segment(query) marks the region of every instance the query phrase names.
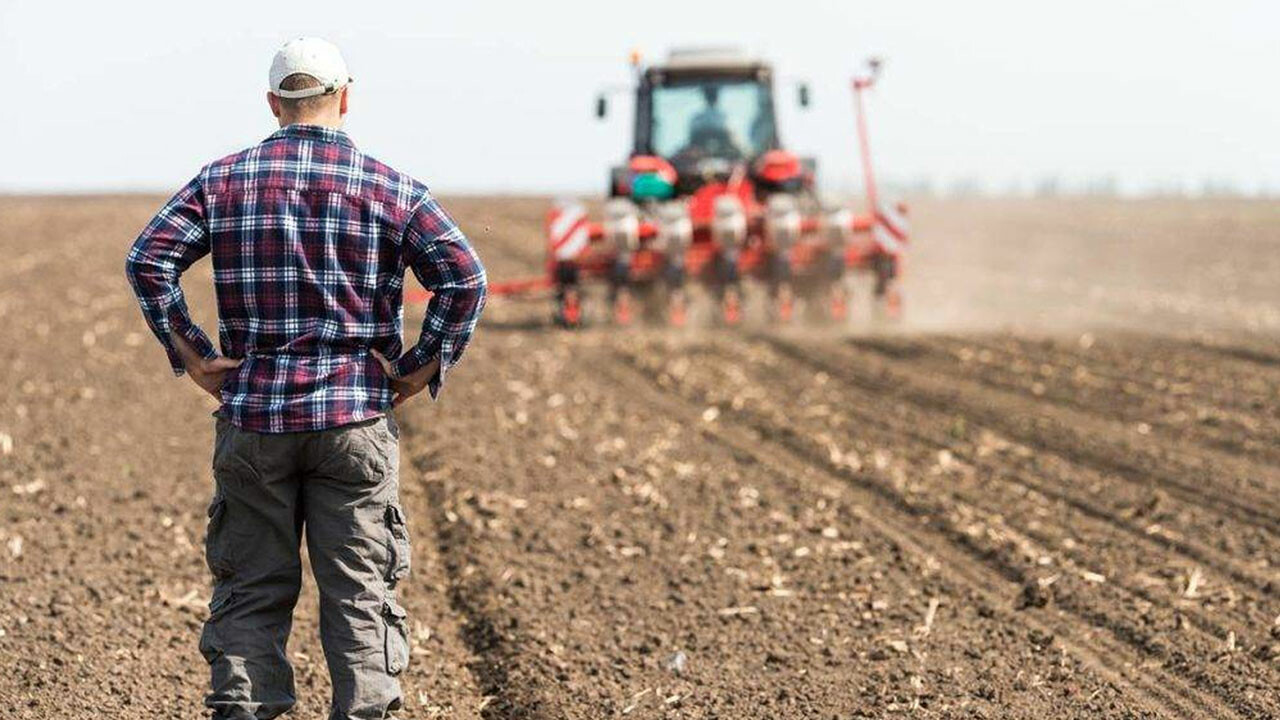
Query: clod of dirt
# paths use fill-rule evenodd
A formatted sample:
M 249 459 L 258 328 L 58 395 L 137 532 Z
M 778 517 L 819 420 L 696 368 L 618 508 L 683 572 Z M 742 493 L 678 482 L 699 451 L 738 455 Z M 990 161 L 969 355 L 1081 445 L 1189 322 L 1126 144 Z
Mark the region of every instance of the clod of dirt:
M 665 669 L 676 674 L 681 674 L 685 670 L 688 660 L 687 654 L 682 651 L 676 651 L 665 660 L 663 665 Z
M 787 652 L 777 649 L 767 651 L 764 661 L 767 666 L 785 666 L 790 664 L 791 660 L 791 654 Z
M 1033 627 L 1028 633 L 1028 639 L 1038 650 L 1042 650 L 1051 646 L 1055 638 L 1054 634 L 1045 632 Z
M 1020 610 L 1047 606 L 1052 599 L 1051 584 L 1038 579 L 1033 579 L 1024 584 L 1022 592 L 1014 608 Z
M 42 478 L 38 478 L 29 482 L 17 484 L 12 486 L 13 493 L 17 495 L 33 495 L 38 494 L 47 488 L 47 484 Z

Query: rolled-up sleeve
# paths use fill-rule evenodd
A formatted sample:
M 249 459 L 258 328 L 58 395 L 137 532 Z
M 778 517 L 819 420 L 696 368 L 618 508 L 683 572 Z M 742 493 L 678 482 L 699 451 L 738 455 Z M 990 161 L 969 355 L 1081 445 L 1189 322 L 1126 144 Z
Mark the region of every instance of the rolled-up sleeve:
M 198 178 L 191 181 L 169 200 L 144 229 L 134 243 L 127 257 L 125 269 L 148 325 L 166 351 L 175 376 L 183 374 L 185 367 L 170 334 L 175 333 L 191 344 L 203 357 L 212 358 L 218 355 L 208 336 L 192 321 L 179 280 L 182 273 L 192 264 L 209 252 L 209 237 L 205 220 L 203 192 Z
M 401 377 L 412 373 L 439 357 L 439 372 L 430 380 L 429 388 L 433 398 L 437 395 L 445 375 L 461 358 L 473 334 L 486 300 L 487 281 L 485 271 L 478 256 L 459 227 L 434 198 L 428 195 L 416 208 L 407 225 L 402 244 L 403 259 L 418 280 L 432 295 L 427 307 L 419 340 L 393 363 L 393 371 Z

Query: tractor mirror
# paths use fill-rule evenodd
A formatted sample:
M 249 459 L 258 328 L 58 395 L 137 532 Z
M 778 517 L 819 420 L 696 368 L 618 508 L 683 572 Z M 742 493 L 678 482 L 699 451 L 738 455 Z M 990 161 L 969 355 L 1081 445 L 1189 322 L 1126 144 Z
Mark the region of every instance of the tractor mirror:
M 809 86 L 805 83 L 803 83 L 798 86 L 798 102 L 800 107 L 807 108 L 810 106 L 810 91 Z
M 599 95 L 596 100 L 595 111 L 596 117 L 603 120 L 606 116 L 608 111 L 608 105 L 607 98 L 603 95 Z

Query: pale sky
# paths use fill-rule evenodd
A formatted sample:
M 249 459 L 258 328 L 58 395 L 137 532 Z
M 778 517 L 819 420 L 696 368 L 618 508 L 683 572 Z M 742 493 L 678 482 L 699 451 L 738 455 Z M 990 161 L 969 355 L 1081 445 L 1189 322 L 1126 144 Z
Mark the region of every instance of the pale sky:
M 608 121 L 596 122 L 591 108 L 598 89 L 631 81 L 626 58 L 632 47 L 659 61 L 672 46 L 736 44 L 776 64 L 782 140 L 799 153 L 819 157 L 822 180 L 835 189 L 856 183 L 856 147 L 848 79 L 868 53 L 885 57 L 886 69 L 869 107 L 876 163 L 882 174 L 904 180 L 931 179 L 941 187 L 970 176 L 998 189 L 1056 174 L 1069 184 L 1112 176 L 1127 190 L 1177 185 L 1195 189 L 1208 179 L 1232 183 L 1244 190 L 1280 192 L 1280 4 L 1270 0 L 1037 2 L 1026 0 L 827 2 L 811 0 L 759 3 L 766 10 L 752 16 L 750 0 L 705 2 L 698 0 L 491 2 L 473 0 L 400 2 L 59 2 L 55 0 L 0 0 L 0 68 L 4 68 L 4 108 L 0 118 L 0 191 L 173 190 L 210 160 L 254 143 L 275 129 L 263 98 L 271 55 L 289 37 L 318 34 L 340 45 L 356 80 L 347 128 L 361 149 L 421 178 L 439 192 L 601 192 L 608 167 L 626 156 L 631 104 L 620 96 Z M 810 82 L 814 103 L 805 113 L 796 108 L 792 79 Z

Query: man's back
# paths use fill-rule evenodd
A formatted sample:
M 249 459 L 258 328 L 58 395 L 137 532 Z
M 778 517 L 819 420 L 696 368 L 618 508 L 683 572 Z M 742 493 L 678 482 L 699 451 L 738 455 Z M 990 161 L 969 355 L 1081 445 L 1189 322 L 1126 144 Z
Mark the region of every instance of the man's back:
M 484 273 L 458 228 L 422 185 L 358 151 L 342 130 L 297 124 L 285 127 L 256 146 L 209 164 L 147 227 L 129 258 L 142 295 L 149 278 L 174 270 L 180 271 L 201 255 L 211 252 L 218 299 L 219 333 L 224 356 L 244 359 L 222 387 L 225 414 L 238 427 L 264 432 L 315 430 L 351 423 L 382 414 L 392 399 L 384 371 L 369 351 L 374 348 L 390 358 L 400 354 L 403 276 L 409 266 L 429 288 L 483 288 Z M 464 302 L 434 302 L 424 326 L 424 340 L 400 361 L 399 374 L 407 374 L 438 354 L 444 369 L 456 361 L 472 330 L 481 293 L 467 293 Z M 200 350 L 202 341 L 176 321 L 174 329 Z

